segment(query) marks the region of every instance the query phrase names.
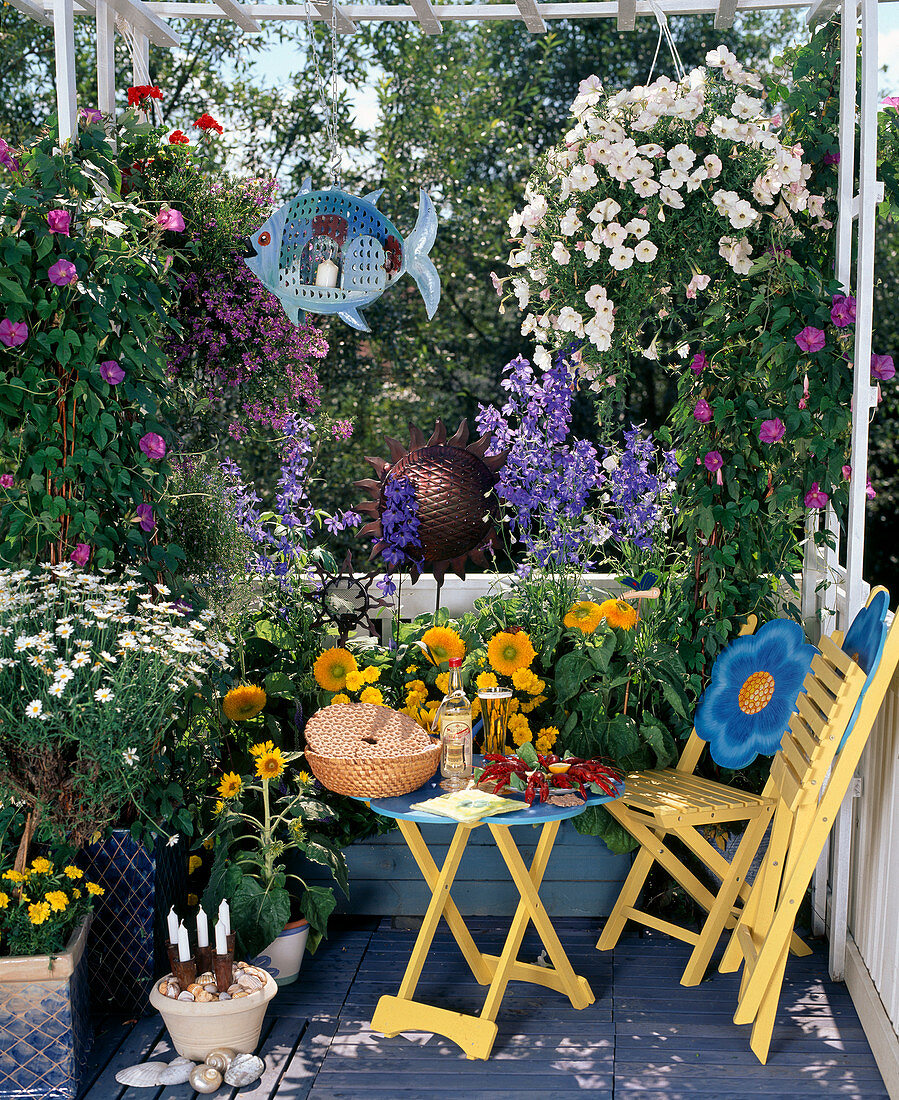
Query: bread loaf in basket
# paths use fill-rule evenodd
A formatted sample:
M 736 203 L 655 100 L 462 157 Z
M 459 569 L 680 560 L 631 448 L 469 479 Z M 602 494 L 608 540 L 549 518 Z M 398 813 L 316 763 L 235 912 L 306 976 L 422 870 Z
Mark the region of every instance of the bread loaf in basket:
M 306 744 L 305 755 L 312 773 L 325 787 L 339 794 L 360 797 L 395 797 L 414 791 L 434 775 L 439 763 L 440 747 L 413 719 L 387 707 L 365 703 L 332 705 L 324 708 L 311 717 L 305 729 Z

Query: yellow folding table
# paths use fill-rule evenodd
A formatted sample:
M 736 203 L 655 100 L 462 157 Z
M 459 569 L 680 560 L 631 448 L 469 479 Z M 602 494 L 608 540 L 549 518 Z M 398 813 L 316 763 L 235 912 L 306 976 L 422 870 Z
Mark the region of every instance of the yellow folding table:
M 372 1020 L 372 1029 L 390 1037 L 411 1029 L 441 1034 L 459 1045 L 469 1059 L 488 1059 L 497 1033 L 496 1019 L 509 981 L 531 982 L 565 994 L 575 1009 L 587 1008 L 595 999 L 586 978 L 576 975 L 538 894 L 561 821 L 578 815 L 588 806 L 611 801 L 611 796 L 590 796 L 588 802 L 575 807 L 533 806 L 493 817 L 471 825 L 410 809 L 411 804 L 441 794 L 438 776 L 411 794 L 397 798 L 369 800 L 373 811 L 395 820 L 432 894 L 397 996 L 381 996 Z M 488 828 L 521 896 L 501 953 L 497 956 L 480 952 L 451 896 L 451 889 L 472 831 L 480 826 Z M 446 921 L 476 981 L 489 989 L 479 1016 L 458 1013 L 414 998 L 422 970 L 441 917 Z M 442 868 L 437 866 L 421 834 L 419 824 L 436 824 L 455 828 Z M 517 960 L 528 924 L 533 921 L 552 966 L 542 966 Z M 526 825 L 541 827 L 539 841 L 530 868 L 526 865 L 512 837 L 512 829 Z

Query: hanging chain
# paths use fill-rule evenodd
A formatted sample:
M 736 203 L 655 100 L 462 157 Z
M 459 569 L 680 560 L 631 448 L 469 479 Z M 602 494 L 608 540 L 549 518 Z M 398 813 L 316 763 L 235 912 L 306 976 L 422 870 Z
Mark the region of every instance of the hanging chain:
M 324 130 L 328 152 L 328 171 L 335 189 L 340 186 L 340 176 L 341 156 L 338 140 L 338 91 L 337 68 L 337 11 L 336 0 L 330 0 L 330 81 L 326 82 L 316 41 L 315 28 L 311 13 L 310 0 L 304 0 L 306 18 L 315 73 L 316 84 L 320 97 L 324 122 Z M 328 83 L 330 83 L 330 102 L 328 95 Z

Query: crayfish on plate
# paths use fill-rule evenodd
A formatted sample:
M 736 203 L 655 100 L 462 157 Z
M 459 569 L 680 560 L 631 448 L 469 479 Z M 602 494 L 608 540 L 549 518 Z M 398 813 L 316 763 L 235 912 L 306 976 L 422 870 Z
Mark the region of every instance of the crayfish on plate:
M 553 754 L 540 754 L 532 751 L 533 761 L 522 759 L 521 755 L 507 756 L 490 752 L 484 755 L 485 766 L 478 780 L 479 784 L 494 783 L 493 794 L 510 785 L 513 775 L 524 785 L 524 796 L 526 805 L 547 801 L 553 793 L 564 791 L 576 791 L 586 800 L 591 792 L 587 789 L 592 783 L 607 795 L 617 796 L 622 775 L 617 769 L 598 760 L 568 756 L 563 759 Z M 565 769 L 556 771 L 554 766 Z

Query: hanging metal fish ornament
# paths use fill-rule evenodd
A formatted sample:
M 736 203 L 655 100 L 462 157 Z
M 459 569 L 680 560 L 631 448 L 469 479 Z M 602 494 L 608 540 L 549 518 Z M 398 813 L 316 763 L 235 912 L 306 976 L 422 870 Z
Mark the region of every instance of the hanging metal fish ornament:
M 314 191 L 308 178 L 299 193 L 275 212 L 248 240 L 249 249 L 243 260 L 264 286 L 279 298 L 289 319 L 299 325 L 301 312 L 334 314 L 356 330 L 370 330 L 360 310 L 375 301 L 407 271 L 418 284 L 430 320 L 436 311 L 440 297 L 440 276 L 428 256 L 436 238 L 437 216 L 428 194 L 421 190 L 417 223 L 405 242 L 395 227 L 376 207 L 383 188 L 358 198 L 336 187 Z

